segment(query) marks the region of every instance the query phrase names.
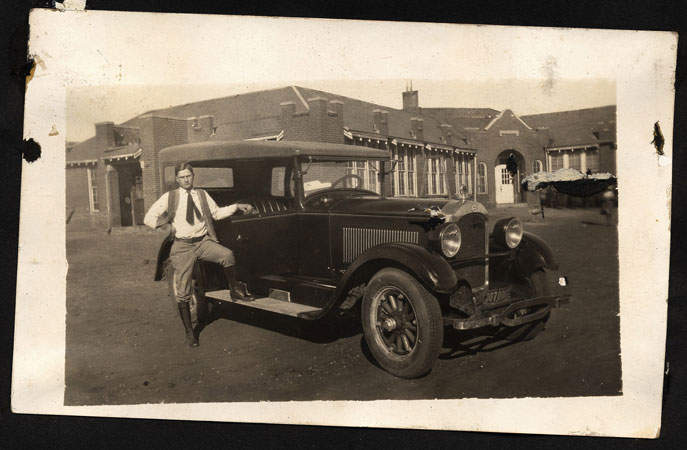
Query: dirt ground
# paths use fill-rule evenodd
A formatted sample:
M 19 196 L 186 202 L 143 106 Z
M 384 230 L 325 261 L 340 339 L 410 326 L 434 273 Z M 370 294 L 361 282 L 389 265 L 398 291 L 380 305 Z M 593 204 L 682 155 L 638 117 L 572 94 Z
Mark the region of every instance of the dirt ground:
M 482 398 L 619 395 L 621 390 L 618 301 L 617 229 L 606 226 L 598 210 L 549 210 L 543 223 L 526 223 L 524 227 L 548 241 L 560 259 L 560 275 L 568 278 L 571 303 L 553 312 L 545 330 L 532 341 L 515 343 L 494 342 L 476 332 L 446 331 L 442 352 L 432 372 L 420 380 L 400 380 L 382 370 L 372 360 L 357 321 L 347 320 L 325 333 L 302 321 L 232 304 L 223 304 L 215 309 L 216 319 L 201 331 L 199 349 L 186 347 L 182 325 L 167 296 L 167 283 L 152 281 L 160 235 L 142 229 L 117 231 L 109 235 L 101 231 L 68 233 L 66 242 L 69 266 L 67 285 L 66 380 L 65 404 L 71 405 L 257 401 L 410 399 L 475 397 Z M 491 219 L 511 215 L 526 216 L 525 208 L 498 208 Z

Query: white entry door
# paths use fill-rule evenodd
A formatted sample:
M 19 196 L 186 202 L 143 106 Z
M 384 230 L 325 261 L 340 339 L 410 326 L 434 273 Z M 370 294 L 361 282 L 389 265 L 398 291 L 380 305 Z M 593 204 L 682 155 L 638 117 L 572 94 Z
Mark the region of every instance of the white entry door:
M 513 178 L 505 164 L 495 166 L 495 198 L 497 204 L 514 203 L 514 191 Z

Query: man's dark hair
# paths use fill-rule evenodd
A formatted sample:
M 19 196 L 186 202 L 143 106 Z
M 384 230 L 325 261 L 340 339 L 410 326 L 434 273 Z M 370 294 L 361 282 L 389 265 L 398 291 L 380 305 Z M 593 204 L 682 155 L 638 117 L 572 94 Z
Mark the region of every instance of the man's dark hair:
M 184 170 L 188 170 L 193 174 L 194 172 L 193 167 L 187 162 L 182 162 L 175 166 L 175 175 L 177 175 L 180 171 Z

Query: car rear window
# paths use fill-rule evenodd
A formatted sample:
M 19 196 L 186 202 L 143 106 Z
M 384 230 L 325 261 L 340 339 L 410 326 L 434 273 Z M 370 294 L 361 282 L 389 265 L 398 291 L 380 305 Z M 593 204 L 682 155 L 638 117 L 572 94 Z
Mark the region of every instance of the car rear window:
M 232 168 L 222 167 L 194 167 L 194 187 L 203 188 L 231 188 L 234 186 L 233 177 L 233 172 Z M 167 191 L 175 189 L 177 186 L 174 166 L 169 166 L 164 168 L 164 186 Z
M 194 169 L 194 186 L 202 188 L 231 188 L 234 186 L 233 179 L 233 172 L 232 168 L 218 167 L 198 167 Z

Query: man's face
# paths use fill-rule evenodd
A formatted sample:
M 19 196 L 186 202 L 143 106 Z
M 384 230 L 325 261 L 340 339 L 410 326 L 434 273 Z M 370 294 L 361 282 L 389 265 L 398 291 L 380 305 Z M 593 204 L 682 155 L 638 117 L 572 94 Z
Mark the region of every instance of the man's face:
M 176 180 L 180 187 L 186 190 L 190 190 L 193 186 L 194 175 L 189 169 L 185 169 L 178 172 L 176 176 Z

